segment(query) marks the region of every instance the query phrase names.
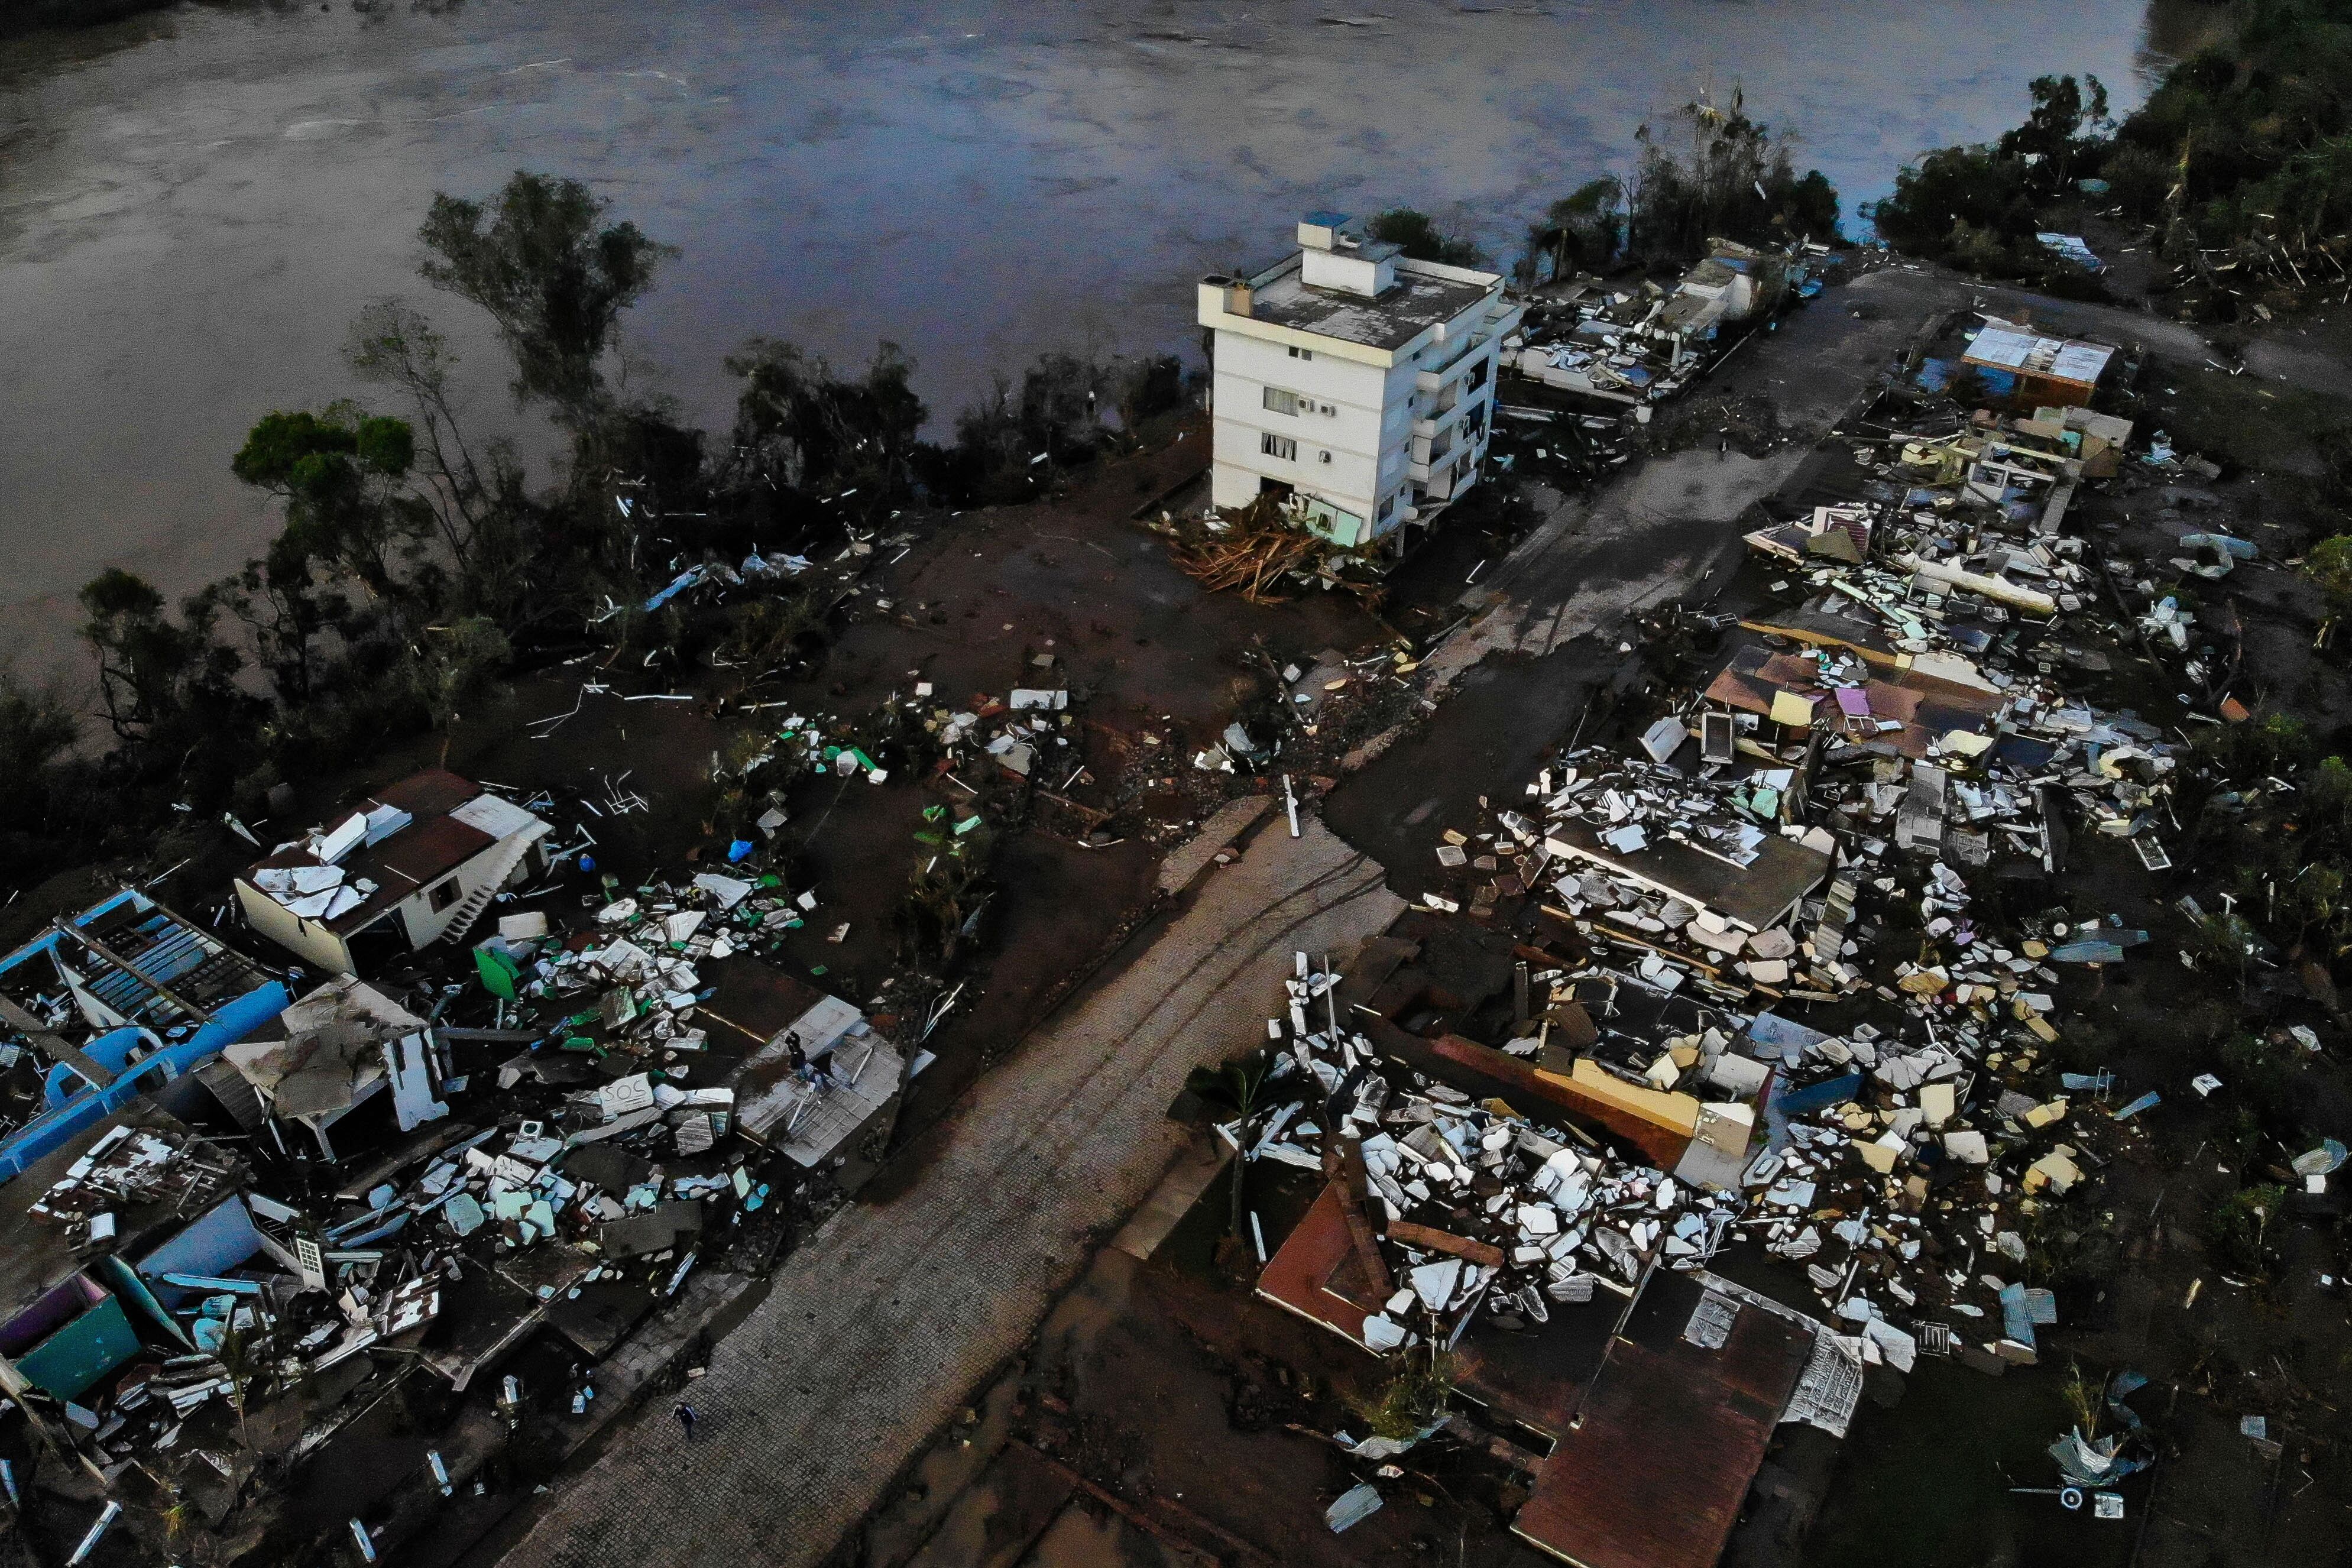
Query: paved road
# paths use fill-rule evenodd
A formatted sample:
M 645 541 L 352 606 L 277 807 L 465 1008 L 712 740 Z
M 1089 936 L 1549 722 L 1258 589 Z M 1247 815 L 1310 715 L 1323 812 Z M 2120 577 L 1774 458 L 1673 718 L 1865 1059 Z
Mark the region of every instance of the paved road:
M 1739 519 L 1792 475 L 1811 447 L 1905 345 L 1927 314 L 1962 297 L 1953 285 L 1922 274 L 1872 272 L 1785 319 L 1780 330 L 1752 343 L 1693 395 L 1759 395 L 1771 399 L 1786 444 L 1760 459 L 1701 447 L 1633 465 L 1620 477 L 1580 500 L 1539 489 L 1537 504 L 1545 516 L 1477 593 L 1465 598 L 1486 607 L 1483 617 L 1437 648 L 1425 664 L 1433 687 L 1443 690 L 1470 668 L 1496 655 L 1545 656 L 1576 639 L 1688 591 L 1739 547 Z
M 1516 793 L 1534 773 L 1538 757 L 1576 722 L 1591 693 L 1618 668 L 1614 633 L 1635 613 L 1695 592 L 1738 559 L 1748 509 L 1775 491 L 1934 310 L 1968 302 L 1964 288 L 1926 274 L 1890 269 L 1868 274 L 1784 319 L 1780 329 L 1744 349 L 1693 395 L 1760 395 L 1771 400 L 1787 444 L 1759 458 L 1706 445 L 1636 464 L 1585 498 L 1536 490 L 1542 520 L 1462 604 L 1480 616 L 1438 647 L 1423 666 L 1431 694 L 1444 700 L 1427 721 L 1343 782 L 1326 804 L 1328 819 L 1349 842 L 1391 868 L 1391 888 L 1409 897 L 1433 884 L 1435 834 L 1467 823 L 1479 796 Z
M 1037 1032 L 979 1083 L 957 1112 L 928 1134 L 918 1174 L 891 1203 L 846 1206 L 791 1258 L 768 1298 L 718 1347 L 709 1376 L 694 1386 L 704 1436 L 684 1445 L 663 1402 L 640 1412 L 595 1465 L 561 1487 L 504 1562 L 517 1568 L 667 1568 L 674 1564 L 815 1564 L 865 1513 L 909 1454 L 959 1407 L 978 1381 L 1022 1346 L 1108 1229 L 1139 1204 L 1185 1142 L 1163 1113 L 1189 1071 L 1260 1037 L 1295 950 L 1340 950 L 1385 928 L 1402 906 L 1382 888 L 1382 871 L 1309 818 L 1297 841 L 1275 822 L 1124 970 Z

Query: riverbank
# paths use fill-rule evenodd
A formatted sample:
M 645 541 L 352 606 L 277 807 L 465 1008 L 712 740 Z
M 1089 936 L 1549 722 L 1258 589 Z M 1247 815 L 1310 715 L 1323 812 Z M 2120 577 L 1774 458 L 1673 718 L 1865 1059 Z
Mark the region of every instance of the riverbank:
M 147 13 L 166 9 L 180 0 L 20 0 L 0 14 L 0 39 L 18 37 L 46 30 L 64 31 L 96 27 Z
M 1559 185 L 1623 163 L 1635 125 L 1706 81 L 1732 82 L 1856 204 L 1885 189 L 1899 161 L 1941 141 L 1993 134 L 2016 115 L 2024 68 L 2097 72 L 2123 96 L 2164 23 L 2142 0 L 2102 0 L 2053 37 L 2025 10 L 1990 0 L 1927 18 L 1853 0 L 1728 8 L 1697 0 L 1631 11 L 1424 8 L 1343 26 L 1299 0 L 1166 23 L 1097 0 L 1052 15 L 987 4 L 944 29 L 929 7 L 716 5 L 655 16 L 620 0 L 507 0 L 443 8 L 212 7 L 160 14 L 156 34 L 98 52 L 1 51 L 0 362 L 25 368 L 0 388 L 0 490 L 11 496 L 0 628 L 21 676 L 62 675 L 89 708 L 74 593 L 103 565 L 131 568 L 175 597 L 240 566 L 274 531 L 268 511 L 227 472 L 226 458 L 262 414 L 362 393 L 336 355 L 345 323 L 376 295 L 426 297 L 413 277 L 415 226 L 435 190 L 488 191 L 520 166 L 578 175 L 654 233 L 689 243 L 629 326 L 633 382 L 677 396 L 689 423 L 719 427 L 737 391 L 722 361 L 757 331 L 856 364 L 886 336 L 908 345 L 931 406 L 952 412 L 1036 352 L 1191 351 L 1193 280 L 1253 257 L 1301 212 L 1340 203 L 1412 204 L 1505 260 Z M 555 454 L 538 420 L 512 412 L 496 339 L 477 322 L 450 321 L 461 405 L 481 434 L 517 437 L 534 474 Z

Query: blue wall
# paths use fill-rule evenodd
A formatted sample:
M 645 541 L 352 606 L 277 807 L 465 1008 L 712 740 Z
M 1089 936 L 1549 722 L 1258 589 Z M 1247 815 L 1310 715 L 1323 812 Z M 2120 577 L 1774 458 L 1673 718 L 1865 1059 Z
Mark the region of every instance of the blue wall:
M 166 1047 L 139 1063 L 139 1070 L 101 1090 L 90 1086 L 62 1065 L 49 1074 L 51 1109 L 0 1143 L 0 1183 L 14 1179 L 31 1164 L 157 1085 L 149 1080 L 159 1065 L 173 1079 L 216 1057 L 227 1046 L 243 1039 L 284 1011 L 291 998 L 282 983 L 271 981 L 217 1009 L 213 1019 L 182 1042 Z M 140 1032 L 127 1028 L 111 1032 L 94 1044 L 91 1052 L 109 1064 Z M 85 1086 L 58 1104 L 58 1096 L 75 1082 Z

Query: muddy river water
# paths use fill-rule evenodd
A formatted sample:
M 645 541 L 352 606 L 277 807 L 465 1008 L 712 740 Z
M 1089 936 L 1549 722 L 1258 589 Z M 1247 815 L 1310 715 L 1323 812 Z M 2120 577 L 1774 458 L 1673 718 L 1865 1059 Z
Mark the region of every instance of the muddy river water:
M 434 191 L 487 194 L 517 167 L 579 176 L 681 254 L 628 322 L 628 377 L 722 428 L 730 395 L 719 361 L 747 335 L 764 332 L 855 361 L 886 335 L 908 346 L 934 410 L 948 413 L 1041 349 L 1185 346 L 1196 274 L 1273 253 L 1301 210 L 1418 205 L 1507 259 L 1530 215 L 1595 172 L 1622 166 L 1644 113 L 1738 83 L 1753 113 L 1793 131 L 1853 205 L 1885 192 L 1899 162 L 1931 145 L 1988 136 L 2021 118 L 2032 75 L 2095 71 L 2128 107 L 2200 8 L 2180 0 L 372 0 L 372 7 L 284 4 L 180 9 L 76 37 L 0 45 L 0 656 L 41 677 L 69 649 L 73 590 L 102 565 L 124 564 L 178 592 L 232 569 L 260 546 L 270 521 L 226 461 L 260 413 L 357 393 L 338 354 L 347 321 L 372 296 L 405 292 L 431 307 L 461 347 L 477 422 L 524 434 L 494 348 L 470 310 L 415 279 L 415 229 Z

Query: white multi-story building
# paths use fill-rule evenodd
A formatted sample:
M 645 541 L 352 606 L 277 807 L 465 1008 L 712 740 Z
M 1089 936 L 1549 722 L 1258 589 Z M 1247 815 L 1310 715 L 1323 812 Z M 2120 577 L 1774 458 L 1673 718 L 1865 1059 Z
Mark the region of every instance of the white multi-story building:
M 1243 507 L 1267 492 L 1296 500 L 1314 531 L 1347 548 L 1390 541 L 1409 523 L 1425 523 L 1475 482 L 1491 429 L 1498 346 L 1522 319 L 1522 307 L 1504 300 L 1502 275 L 1406 258 L 1394 245 L 1367 241 L 1351 219 L 1320 212 L 1297 225 L 1298 251 L 1248 277 L 1210 276 L 1199 287 L 1199 319 L 1214 335 L 1213 500 L 1218 507 Z

